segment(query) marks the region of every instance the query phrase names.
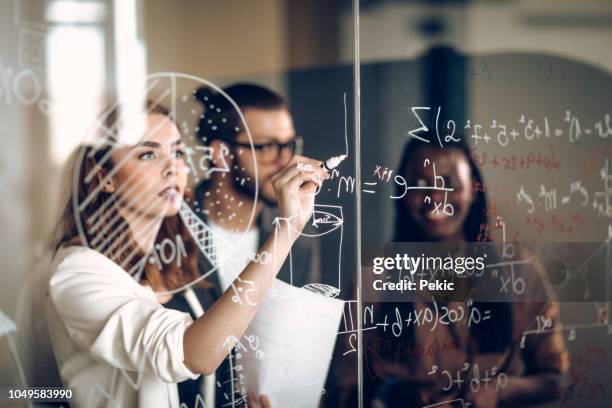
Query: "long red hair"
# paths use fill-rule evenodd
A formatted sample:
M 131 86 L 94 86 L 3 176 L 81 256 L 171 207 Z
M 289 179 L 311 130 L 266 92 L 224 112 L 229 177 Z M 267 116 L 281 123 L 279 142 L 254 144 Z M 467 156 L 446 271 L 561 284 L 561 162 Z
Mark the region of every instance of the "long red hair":
M 185 256 L 177 263 L 177 258 L 172 262 L 165 263 L 159 261 L 159 257 L 144 253 L 138 246 L 126 221 L 119 213 L 116 194 L 107 192 L 100 188 L 100 181 L 113 170 L 113 163 L 108 157 L 117 139 L 118 129 L 119 108 L 114 108 L 105 117 L 102 143 L 94 145 L 84 143 L 78 149 L 71 174 L 73 178 L 68 198 L 59 221 L 51 247 L 54 252 L 65 246 L 84 245 L 95 249 L 131 273 L 141 272 L 140 282 L 149 284 L 155 291 L 174 290 L 184 286 L 200 277 L 198 266 L 199 249 L 179 215 L 164 218 L 155 239 L 154 248 L 169 239 L 175 243 L 181 241 Z M 172 119 L 167 108 L 147 101 L 147 114 L 161 114 Z M 200 280 L 198 284 L 207 288 L 211 285 L 204 280 Z M 87 205 L 79 210 L 78 205 L 88 200 Z

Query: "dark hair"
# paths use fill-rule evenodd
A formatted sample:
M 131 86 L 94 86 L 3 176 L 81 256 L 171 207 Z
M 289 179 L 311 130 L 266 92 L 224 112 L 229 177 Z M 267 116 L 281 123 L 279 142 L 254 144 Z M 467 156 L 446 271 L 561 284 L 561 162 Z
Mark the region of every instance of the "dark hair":
M 237 134 L 244 130 L 240 116 L 231 102 L 222 94 L 207 87 L 201 87 L 195 91 L 195 97 L 204 107 L 196 132 L 202 143 L 207 144 L 214 139 L 218 139 L 230 141 L 235 139 Z M 287 109 L 287 103 L 284 98 L 275 92 L 260 85 L 245 83 L 239 83 L 224 88 L 223 92 L 229 96 L 242 111 L 249 108 L 269 110 Z
M 417 140 L 411 140 L 405 145 L 397 171 L 399 175 L 404 173 L 417 150 L 421 148 L 437 149 L 441 150 L 446 149 L 460 151 L 467 159 L 470 167 L 472 180 L 476 187 L 474 198 L 463 226 L 463 234 L 467 242 L 491 241 L 483 231 L 488 231 L 487 200 L 481 173 L 474 159 L 469 146 L 462 136 L 458 142 L 449 143 L 443 148 L 433 141 L 437 140 L 434 135 L 429 135 L 433 143 L 427 144 Z M 512 322 L 510 305 L 506 302 L 476 302 L 474 307 L 491 310 L 492 318 L 477 325 L 472 326 L 470 330 L 478 345 L 479 352 L 494 352 L 504 350 L 512 340 Z M 395 204 L 395 222 L 393 240 L 397 242 L 422 242 L 424 238 L 415 221 L 409 213 L 403 206 L 402 200 L 398 199 Z M 398 185 L 396 195 L 403 194 Z M 408 311 L 413 305 L 405 305 Z
M 488 230 L 487 198 L 483 188 L 483 180 L 479 169 L 471 153 L 470 147 L 462 136 L 458 142 L 450 143 L 443 148 L 434 142 L 429 144 L 416 140 L 411 140 L 405 145 L 396 174 L 404 174 L 415 152 L 421 148 L 440 149 L 453 149 L 461 152 L 467 159 L 470 167 L 472 180 L 475 186 L 475 196 L 463 226 L 463 234 L 467 242 L 488 241 L 487 235 L 481 233 Z M 418 242 L 423 240 L 422 234 L 414 219 L 404 207 L 402 200 L 398 199 L 395 203 L 395 219 L 393 240 L 397 242 Z M 403 193 L 398 185 L 396 189 L 396 196 Z M 429 140 L 435 140 L 435 136 Z
M 126 221 L 116 209 L 116 194 L 106 192 L 100 188 L 100 181 L 112 171 L 114 163 L 108 158 L 117 141 L 120 124 L 122 120 L 120 107 L 104 111 L 103 122 L 104 127 L 100 133 L 101 142 L 95 145 L 87 144 L 80 145 L 75 153 L 71 177 L 78 176 L 78 180 L 73 180 L 68 198 L 56 228 L 51 250 L 56 253 L 61 247 L 76 245 L 87 245 L 103 254 L 119 265 L 126 264 L 125 270 L 129 272 L 136 268 L 146 255 L 137 245 Z M 160 265 L 161 269 L 153 263 L 145 262 L 141 281 L 146 282 L 155 290 L 167 289 L 172 290 L 177 289 L 195 280 L 200 276 L 197 265 L 198 257 L 198 249 L 186 226 L 179 216 L 165 218 L 162 222 L 156 238 L 155 244 L 161 243 L 165 238 L 173 238 L 179 234 L 184 244 L 187 255 L 182 268 L 174 263 Z M 168 110 L 163 106 L 146 101 L 146 114 L 160 114 L 172 119 Z M 98 233 L 93 233 L 87 228 L 82 228 L 82 237 L 76 220 L 77 216 L 100 225 Z M 73 201 L 76 198 L 80 204 L 90 200 L 78 216 Z M 211 284 L 202 279 L 197 285 L 208 288 Z M 119 237 L 125 237 L 119 245 L 119 251 L 116 243 Z

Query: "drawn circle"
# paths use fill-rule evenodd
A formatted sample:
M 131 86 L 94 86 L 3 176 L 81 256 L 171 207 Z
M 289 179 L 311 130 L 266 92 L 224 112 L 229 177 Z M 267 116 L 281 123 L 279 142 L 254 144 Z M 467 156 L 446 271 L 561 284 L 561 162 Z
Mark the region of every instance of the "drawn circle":
M 201 112 L 203 106 L 195 99 L 194 90 L 204 86 L 219 94 L 229 102 L 239 117 L 241 127 L 247 133 L 250 156 L 254 164 L 254 186 L 253 199 L 255 203 L 252 208 L 244 230 L 248 231 L 254 223 L 259 189 L 258 183 L 257 162 L 251 134 L 244 117 L 237 104 L 219 87 L 207 80 L 192 75 L 169 72 L 162 72 L 149 75 L 146 80 L 145 93 L 141 101 L 151 100 L 168 108 L 184 143 L 189 146 L 197 143 L 196 138 L 199 115 L 194 115 L 193 111 Z M 95 237 L 89 241 L 87 237 L 91 237 L 94 232 L 92 217 L 83 218 L 84 211 L 92 201 L 89 196 L 83 199 L 78 196 L 78 184 L 82 181 L 88 183 L 87 179 L 88 175 L 80 174 L 80 164 L 84 160 L 86 151 L 81 149 L 78 155 L 72 176 L 73 189 L 72 202 L 73 215 L 82 245 L 95 249 Z M 217 239 L 213 230 L 209 227 L 203 214 L 204 210 L 197 197 L 190 198 L 184 197 L 181 206 L 180 216 L 184 219 L 185 213 L 194 224 L 185 223 L 194 239 L 198 242 L 199 231 L 205 230 L 213 240 Z M 107 109 L 94 120 L 86 134 L 86 138 L 94 140 L 85 140 L 84 143 L 95 148 L 95 143 L 100 134 L 109 133 L 103 124 L 111 109 Z M 201 276 L 181 287 L 164 293 L 171 294 L 180 292 L 204 279 L 216 271 L 220 265 L 211 262 L 212 268 L 201 272 Z M 170 260 L 169 253 L 177 255 L 178 247 L 169 248 L 170 244 L 165 240 L 158 246 L 161 253 L 156 255 L 164 262 Z M 148 262 L 154 263 L 153 254 L 149 253 L 138 263 L 144 265 Z M 194 190 L 196 174 L 190 170 L 190 188 Z M 246 236 L 242 234 L 240 238 L 232 243 L 240 247 Z M 120 106 L 119 100 L 112 106 Z M 200 250 L 202 253 L 202 246 L 198 244 Z M 211 184 L 208 188 L 216 188 Z
M 308 238 L 320 237 L 330 233 L 341 227 L 343 220 L 336 215 L 325 211 L 314 209 L 311 224 L 315 227 L 315 233 L 308 233 L 296 230 L 293 225 L 289 223 L 292 232 Z
M 37 77 L 33 71 L 29 69 L 21 70 L 13 79 L 12 84 L 12 89 L 15 96 L 20 103 L 29 106 L 33 105 L 40 98 L 42 90 L 39 82 Z M 29 78 L 32 86 L 32 95 L 30 96 L 24 94 L 23 87 L 23 82 Z

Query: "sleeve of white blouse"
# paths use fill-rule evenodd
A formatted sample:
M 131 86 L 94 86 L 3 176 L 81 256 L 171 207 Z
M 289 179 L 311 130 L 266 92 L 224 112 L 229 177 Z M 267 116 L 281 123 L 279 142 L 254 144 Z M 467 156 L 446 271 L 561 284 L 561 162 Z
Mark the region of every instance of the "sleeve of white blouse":
M 69 255 L 58 266 L 50 282 L 49 294 L 59 316 L 73 340 L 82 347 L 88 348 L 91 354 L 113 366 L 126 370 L 152 372 L 167 382 L 179 382 L 189 378 L 194 379 L 200 375 L 190 371 L 184 364 L 183 337 L 186 328 L 193 322 L 189 314 L 164 308 L 157 301 L 140 296 L 132 278 L 109 260 L 88 250 Z

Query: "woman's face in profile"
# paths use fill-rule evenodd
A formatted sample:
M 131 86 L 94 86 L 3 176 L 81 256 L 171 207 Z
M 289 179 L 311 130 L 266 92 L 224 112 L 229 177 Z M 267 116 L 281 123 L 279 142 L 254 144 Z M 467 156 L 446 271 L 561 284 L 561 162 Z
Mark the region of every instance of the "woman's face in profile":
M 129 145 L 114 149 L 112 156 L 115 173 L 113 177 L 115 193 L 119 195 L 121 206 L 143 217 L 166 217 L 176 215 L 180 207 L 187 183 L 187 169 L 184 159 L 184 146 L 179 132 L 176 126 L 169 118 L 164 115 L 155 113 L 147 116 L 144 136 L 135 145 Z
M 463 238 L 463 225 L 469 212 L 474 197 L 473 184 L 469 162 L 467 158 L 461 150 L 452 148 L 440 149 L 423 146 L 415 150 L 403 175 L 406 179 L 407 185 L 427 188 L 409 190 L 404 199 L 404 209 L 408 211 L 425 238 L 434 241 L 450 240 Z

